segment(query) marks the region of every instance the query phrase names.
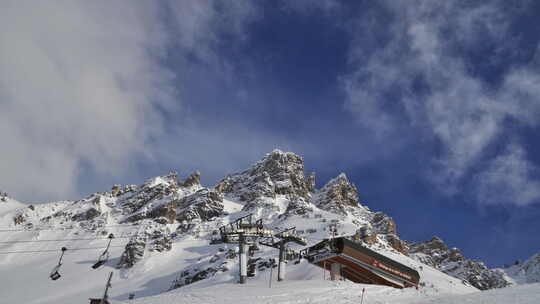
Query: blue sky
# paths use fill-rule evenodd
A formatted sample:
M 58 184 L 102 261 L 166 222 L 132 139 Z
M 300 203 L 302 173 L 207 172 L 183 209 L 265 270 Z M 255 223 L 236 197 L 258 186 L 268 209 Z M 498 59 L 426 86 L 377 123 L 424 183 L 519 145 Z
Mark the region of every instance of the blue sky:
M 4 143 L 0 165 L 0 188 L 27 202 L 75 198 L 108 188 L 114 183 L 138 183 L 148 177 L 176 170 L 183 176 L 200 169 L 205 183 L 212 185 L 227 173 L 242 170 L 276 147 L 303 155 L 307 171 L 316 171 L 319 186 L 343 171 L 358 187 L 363 202 L 394 217 L 402 238 L 418 242 L 437 235 L 469 256 L 495 267 L 540 252 L 540 169 L 540 99 L 539 2 L 533 1 L 240 1 L 159 1 L 141 4 L 72 1 L 64 4 L 5 2 L 0 5 L 0 23 L 5 30 L 0 33 L 0 135 Z

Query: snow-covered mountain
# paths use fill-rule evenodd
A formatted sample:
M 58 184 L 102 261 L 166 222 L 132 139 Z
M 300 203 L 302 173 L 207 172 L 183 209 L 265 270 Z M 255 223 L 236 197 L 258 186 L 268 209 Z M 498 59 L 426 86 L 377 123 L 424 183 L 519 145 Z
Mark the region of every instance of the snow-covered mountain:
M 538 253 L 523 262 L 516 262 L 515 264 L 502 269 L 497 270 L 504 272 L 507 280 L 514 284 L 520 284 L 535 283 L 540 282 L 540 253 Z
M 32 205 L 24 205 L 6 196 L 0 203 L 0 224 L 5 242 L 0 244 L 0 272 L 12 274 L 9 279 L 3 276 L 0 292 L 9 303 L 71 303 L 80 302 L 91 296 L 99 296 L 104 284 L 105 272 L 112 270 L 116 271 L 114 287 L 111 291 L 111 300 L 125 300 L 132 293 L 139 297 L 158 295 L 171 289 L 208 288 L 221 284 L 232 284 L 238 280 L 237 245 L 212 243 L 218 228 L 248 214 L 263 220 L 265 227 L 277 231 L 294 226 L 308 241 L 309 245 L 314 244 L 331 235 L 330 227 L 337 227 L 337 234 L 350 237 L 377 251 L 419 271 L 421 278 L 419 295 L 464 294 L 483 289 L 503 287 L 516 282 L 499 270 L 490 270 L 481 264 L 465 259 L 458 250 L 449 249 L 438 238 L 425 243 L 410 244 L 399 237 L 396 223 L 390 216 L 371 210 L 360 201 L 356 186 L 350 183 L 346 175 L 342 173 L 319 189 L 315 188 L 315 174 L 305 175 L 303 158 L 293 153 L 275 150 L 244 171 L 228 175 L 212 188 L 201 185 L 200 173 L 196 172 L 182 180 L 174 173 L 149 179 L 141 185 L 114 185 L 110 191 L 96 193 L 78 201 L 64 201 Z M 259 246 L 250 262 L 259 271 L 247 284 L 264 285 L 271 271 L 269 259 L 277 256 L 276 249 Z M 287 281 L 307 280 L 317 284 L 335 284 L 322 280 L 322 270 L 304 261 L 299 263 L 290 263 L 287 267 Z M 115 234 L 106 266 L 95 271 L 90 268 L 107 243 L 107 235 Z M 58 281 L 49 281 L 48 272 L 56 264 L 62 245 L 68 248 L 61 270 L 62 276 Z M 532 277 L 538 274 L 538 263 L 528 269 L 523 276 Z M 31 293 L 20 286 L 32 285 Z M 290 245 L 291 250 L 301 249 L 296 245 Z M 379 287 L 391 293 L 389 288 Z

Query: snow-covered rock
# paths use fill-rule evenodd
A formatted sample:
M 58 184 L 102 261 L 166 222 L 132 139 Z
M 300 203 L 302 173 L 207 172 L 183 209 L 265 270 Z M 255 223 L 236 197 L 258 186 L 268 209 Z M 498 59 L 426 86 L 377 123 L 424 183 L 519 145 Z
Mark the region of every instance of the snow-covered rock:
M 509 286 L 511 282 L 505 279 L 504 273 L 500 270 L 487 268 L 483 263 L 470 260 L 465 258 L 459 249 L 455 248 L 448 248 L 441 238 L 434 237 L 430 240 L 422 243 L 416 243 L 410 245 L 409 253 L 411 257 L 425 264 L 436 268 L 450 275 L 467 281 L 472 285 L 481 290 L 484 290 Z
M 275 150 L 268 154 L 261 160 L 243 172 L 230 175 L 218 183 L 216 187 L 217 190 L 227 195 L 238 199 L 244 202 L 252 202 L 262 198 L 276 198 L 277 195 L 292 195 L 301 197 L 307 200 L 310 196 L 310 189 L 312 184 L 308 184 L 304 175 L 304 163 L 301 157 L 293 153 Z M 314 183 L 313 179 L 310 183 Z
M 517 262 L 513 265 L 502 269 L 499 269 L 506 274 L 508 280 L 514 283 L 519 284 L 524 284 L 540 282 L 540 253 L 538 253 L 523 262 Z
M 358 192 L 356 186 L 349 182 L 347 177 L 343 172 L 337 177 L 331 180 L 322 188 L 316 192 L 314 199 L 314 204 L 321 209 L 340 214 L 347 214 L 347 210 L 351 208 L 355 208 L 359 206 L 359 201 Z

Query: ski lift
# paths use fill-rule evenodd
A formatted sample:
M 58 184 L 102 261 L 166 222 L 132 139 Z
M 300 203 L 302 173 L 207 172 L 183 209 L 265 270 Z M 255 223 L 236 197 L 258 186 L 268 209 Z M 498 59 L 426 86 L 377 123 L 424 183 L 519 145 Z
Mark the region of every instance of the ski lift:
M 114 237 L 114 236 L 112 233 L 108 235 L 109 241 L 107 246 L 103 253 L 99 256 L 98 261 L 93 265 L 92 266 L 93 269 L 96 269 L 106 263 L 109 257 L 109 252 L 108 250 L 110 246 L 111 242 Z
M 61 276 L 58 272 L 62 264 L 62 259 L 64 254 L 67 249 L 66 247 L 62 247 L 61 249 L 62 251 L 58 264 L 55 266 L 51 272 L 50 277 L 52 280 L 56 280 L 60 278 Z
M 298 259 L 294 262 L 295 265 L 300 264 L 303 258 L 303 255 L 301 251 L 298 255 Z

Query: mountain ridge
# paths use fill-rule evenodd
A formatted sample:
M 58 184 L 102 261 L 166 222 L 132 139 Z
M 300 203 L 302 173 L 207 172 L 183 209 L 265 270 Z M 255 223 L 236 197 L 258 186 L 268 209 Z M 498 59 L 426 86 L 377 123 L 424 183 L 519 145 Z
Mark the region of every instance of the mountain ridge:
M 512 275 L 498 269 L 489 269 L 481 263 L 468 260 L 458 251 L 449 248 L 438 238 L 422 243 L 410 243 L 399 238 L 396 221 L 383 213 L 372 211 L 361 203 L 357 187 L 342 173 L 330 180 L 318 190 L 315 186 L 315 174 L 305 175 L 303 158 L 293 153 L 275 150 L 243 171 L 228 175 L 211 188 L 201 185 L 199 172 L 195 172 L 180 181 L 176 172 L 148 179 L 141 185 L 113 185 L 110 191 L 94 193 L 83 199 L 72 201 L 62 201 L 29 206 L 9 211 L 4 217 L 4 224 L 10 220 L 5 218 L 11 216 L 11 226 L 31 231 L 50 226 L 59 229 L 75 229 L 101 236 L 110 233 L 125 233 L 109 227 L 115 225 L 126 227 L 129 232 L 125 234 L 129 239 L 120 256 L 111 267 L 118 268 L 127 278 L 139 264 L 144 265 L 161 254 L 173 251 L 175 246 L 189 239 L 212 240 L 218 227 L 232 221 L 233 217 L 251 213 L 257 218 L 263 219 L 267 225 L 276 230 L 294 226 L 313 243 L 331 236 L 330 226 L 335 227 L 339 236 L 347 236 L 366 245 L 396 257 L 403 256 L 406 262 L 421 268 L 426 265 L 482 290 L 503 287 L 522 282 L 511 279 Z M 171 282 L 171 288 L 177 288 L 200 281 L 231 279 L 231 275 L 237 267 L 234 246 L 208 247 L 192 265 L 180 270 Z M 256 267 L 262 271 L 268 268 L 267 253 L 263 252 L 263 256 L 256 262 Z M 537 272 L 531 271 L 526 274 L 533 277 Z M 424 282 L 424 286 L 429 286 L 430 282 Z

